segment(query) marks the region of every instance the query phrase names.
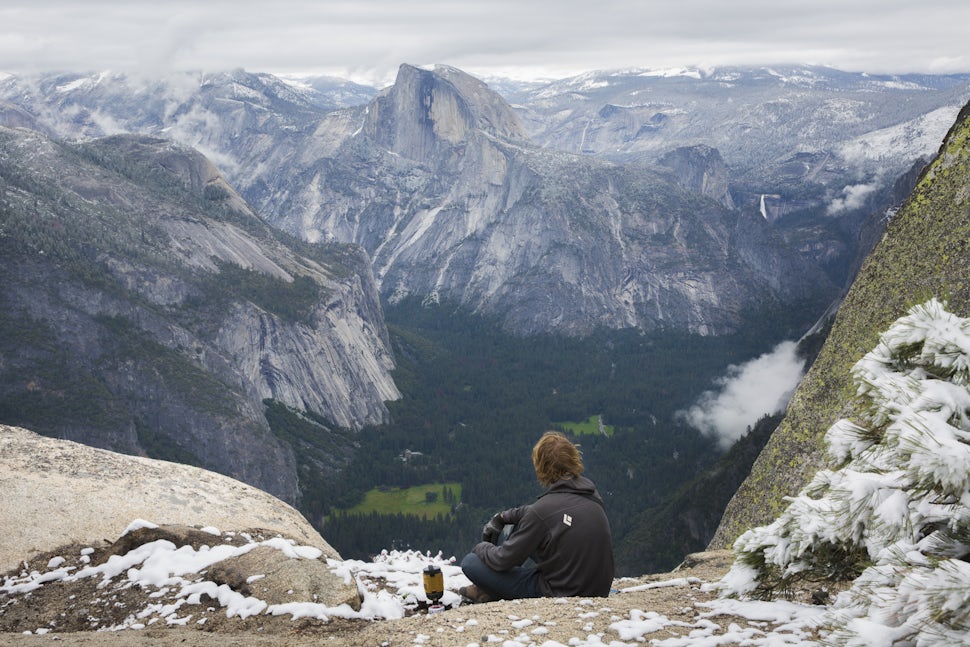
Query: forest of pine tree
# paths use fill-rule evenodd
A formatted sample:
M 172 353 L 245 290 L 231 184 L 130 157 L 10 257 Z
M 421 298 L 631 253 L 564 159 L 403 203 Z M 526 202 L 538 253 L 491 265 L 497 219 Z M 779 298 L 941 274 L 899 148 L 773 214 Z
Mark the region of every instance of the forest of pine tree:
M 757 355 L 779 339 L 762 329 L 749 328 L 746 334 L 720 338 L 636 330 L 606 331 L 584 338 L 549 336 L 519 338 L 503 333 L 494 321 L 462 314 L 453 308 L 407 302 L 387 308 L 386 313 L 398 366 L 394 376 L 404 397 L 389 404 L 390 423 L 353 434 L 302 421 L 304 438 L 296 441 L 301 473 L 303 510 L 344 557 L 364 558 L 385 549 L 405 547 L 460 557 L 480 536 L 481 525 L 497 511 L 532 501 L 541 492 L 531 465 L 531 448 L 542 432 L 598 415 L 615 430 L 612 436 L 586 434 L 575 438 L 582 450 L 587 472 L 604 497 L 616 544 L 639 523 L 645 510 L 658 509 L 686 483 L 716 461 L 721 453 L 712 440 L 676 421 L 675 412 L 690 405 L 730 365 Z M 367 491 L 379 487 L 407 487 L 448 482 L 462 483 L 462 498 L 451 515 L 427 521 L 404 514 L 349 515 L 342 512 L 360 502 Z M 283 413 L 270 402 L 274 432 L 281 433 Z M 657 558 L 661 566 L 673 567 L 682 556 L 668 552 Z M 320 434 L 329 447 L 322 452 L 308 439 Z

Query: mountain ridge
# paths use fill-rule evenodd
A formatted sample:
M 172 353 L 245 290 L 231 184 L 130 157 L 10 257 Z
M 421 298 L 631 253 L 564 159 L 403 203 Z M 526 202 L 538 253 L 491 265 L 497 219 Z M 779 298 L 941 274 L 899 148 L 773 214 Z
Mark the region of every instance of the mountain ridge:
M 33 132 L 0 128 L 0 246 L 4 252 L 0 356 L 0 408 L 7 423 L 29 424 L 39 431 L 131 453 L 145 452 L 210 467 L 256 485 L 291 503 L 301 498 L 294 449 L 271 433 L 264 411 L 264 399 L 327 416 L 334 430 L 381 422 L 387 414 L 385 402 L 400 396 L 390 376 L 393 359 L 369 265 L 356 249 L 334 245 L 312 247 L 274 231 L 261 221 L 204 156 L 156 138 L 121 136 L 73 145 L 59 143 Z
M 572 334 L 585 334 L 596 328 L 673 326 L 708 335 L 736 330 L 741 310 L 770 303 L 790 304 L 794 294 L 824 295 L 826 280 L 796 259 L 785 259 L 782 242 L 747 248 L 748 239 L 731 237 L 738 225 L 753 232 L 762 227 L 757 219 L 709 204 L 677 186 L 668 170 L 624 166 L 536 147 L 526 140 L 506 102 L 479 82 L 450 67 L 441 73 L 402 66 L 398 83 L 383 92 L 367 112 L 365 126 L 349 133 L 338 151 L 285 192 L 284 215 L 270 219 L 289 232 L 312 239 L 320 235 L 359 244 L 371 254 L 383 294 L 393 302 L 411 294 L 463 303 L 470 311 L 502 316 L 510 329 L 525 334 L 555 330 Z M 771 276 L 758 271 L 762 264 L 775 268 Z M 695 274 L 696 282 L 677 276 Z M 771 234 L 754 236 L 764 242 Z
M 908 167 L 940 120 L 926 115 L 967 95 L 968 79 L 955 75 L 936 77 L 877 77 L 820 68 L 718 69 L 676 76 L 635 72 L 597 72 L 513 93 L 510 83 L 496 83 L 510 100 L 499 102 L 488 85 L 446 65 L 428 69 L 403 65 L 404 79 L 431 83 L 426 101 L 437 95 L 438 134 L 418 127 L 419 120 L 386 121 L 393 85 L 375 94 L 374 110 L 365 105 L 368 95 L 358 93 L 355 107 L 306 95 L 307 81 L 283 90 L 273 77 L 239 72 L 188 76 L 148 102 L 135 86 L 108 91 L 110 77 L 100 78 L 100 93 L 81 94 L 82 81 L 74 74 L 40 84 L 13 77 L 0 82 L 0 95 L 12 120 L 33 119 L 37 128 L 65 113 L 76 118 L 56 126 L 66 136 L 104 134 L 104 128 L 151 130 L 191 145 L 208 155 L 264 217 L 301 238 L 358 242 L 375 258 L 378 281 L 391 274 L 385 299 L 412 292 L 433 300 L 441 293 L 483 313 L 511 307 L 527 311 L 533 295 L 508 280 L 502 273 L 503 256 L 482 260 L 478 271 L 488 286 L 463 295 L 447 282 L 454 263 L 471 262 L 487 242 L 473 237 L 463 246 L 479 250 L 445 254 L 431 273 L 391 267 L 403 257 L 395 219 L 423 214 L 419 228 L 447 218 L 461 222 L 468 210 L 507 209 L 532 182 L 548 183 L 547 173 L 575 170 L 582 177 L 594 166 L 569 163 L 554 150 L 580 152 L 570 144 L 581 132 L 588 141 L 599 128 L 604 143 L 582 157 L 651 165 L 654 161 L 630 148 L 646 143 L 659 154 L 699 145 L 718 149 L 725 169 L 707 176 L 715 184 L 704 189 L 705 168 L 686 168 L 701 181 L 688 183 L 688 191 L 706 190 L 723 205 L 757 216 L 764 204 L 780 249 L 793 248 L 809 266 L 818 266 L 839 286 L 856 263 L 856 236 L 867 213 L 891 206 L 886 199 L 895 171 L 879 171 L 884 165 Z M 572 313 L 624 286 L 618 284 L 631 268 L 618 267 L 612 284 L 598 285 L 591 295 L 574 294 L 562 317 L 512 315 L 509 324 L 523 332 L 554 329 Z M 418 158 L 436 149 L 457 156 L 442 168 L 454 183 L 449 191 L 419 163 L 416 168 L 387 152 L 422 133 L 404 146 Z M 638 325 L 643 316 L 615 302 L 606 326 Z M 846 126 L 861 136 L 840 154 L 829 131 Z M 318 225 L 322 208 L 359 214 L 347 222 Z M 730 331 L 724 322 L 691 323 L 689 315 L 662 324 Z M 742 158 L 721 140 L 740 128 L 745 131 Z M 583 316 L 563 328 L 580 334 L 601 323 Z M 489 170 L 486 181 L 475 181 L 471 170 L 455 175 L 461 165 Z M 676 126 L 683 118 L 708 124 L 706 140 L 693 126 Z M 678 285 L 636 285 L 633 291 L 675 291 Z M 848 210 L 837 218 L 818 214 L 834 203 Z M 644 119 L 629 112 L 631 105 L 651 106 L 657 104 Z M 769 164 L 756 181 L 744 174 L 759 164 Z M 483 302 L 503 282 L 510 293 Z M 868 159 L 892 145 L 892 159 Z M 609 187 L 585 185 L 584 191 L 609 192 Z M 786 126 L 784 115 L 796 115 L 795 126 Z M 462 226 L 475 235 L 481 231 L 466 221 Z M 480 197 L 498 191 L 491 205 Z M 483 142 L 469 128 L 478 123 Z M 873 132 L 872 128 L 896 128 L 892 133 Z M 425 265 L 437 261 L 424 251 Z M 584 263 L 572 252 L 571 264 Z M 558 291 L 571 289 L 559 279 Z M 337 164 L 337 155 L 354 161 Z M 785 148 L 786 132 L 794 143 Z

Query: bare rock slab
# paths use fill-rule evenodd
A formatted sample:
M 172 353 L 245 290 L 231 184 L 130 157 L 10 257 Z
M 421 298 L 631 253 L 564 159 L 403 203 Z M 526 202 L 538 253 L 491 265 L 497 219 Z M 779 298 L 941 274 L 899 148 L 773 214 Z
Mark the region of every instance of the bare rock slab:
M 22 559 L 66 545 L 112 543 L 138 518 L 159 525 L 213 527 L 222 531 L 264 529 L 321 550 L 324 557 L 339 558 L 338 554 L 297 510 L 270 494 L 226 476 L 195 467 L 106 451 L 71 442 L 44 437 L 25 429 L 0 425 L 0 542 L 0 574 L 16 568 Z

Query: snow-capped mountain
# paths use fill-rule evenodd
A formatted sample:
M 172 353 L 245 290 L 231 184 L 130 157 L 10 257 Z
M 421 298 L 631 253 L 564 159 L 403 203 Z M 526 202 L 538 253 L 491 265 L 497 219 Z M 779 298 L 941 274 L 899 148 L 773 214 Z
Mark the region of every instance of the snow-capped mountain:
M 615 159 L 655 158 L 674 148 L 700 143 L 719 149 L 727 164 L 744 180 L 762 177 L 772 168 L 800 153 L 829 154 L 834 157 L 812 171 L 836 170 L 840 165 L 852 165 L 877 160 L 900 171 L 914 158 L 935 152 L 946 130 L 970 94 L 970 75 L 939 75 L 877 76 L 818 67 L 773 67 L 595 72 L 504 95 L 515 107 L 532 138 L 543 146 Z M 861 152 L 862 142 L 869 143 L 869 152 Z
M 0 123 L 32 127 L 69 139 L 121 132 L 146 132 L 191 145 L 208 156 L 263 218 L 307 239 L 355 242 L 369 251 L 383 295 L 455 300 L 474 310 L 500 315 L 510 329 L 582 332 L 594 327 L 665 326 L 704 332 L 732 331 L 753 304 L 787 303 L 808 284 L 841 285 L 857 262 L 858 234 L 868 214 L 886 210 L 893 181 L 919 157 L 933 151 L 968 93 L 970 79 L 962 76 L 877 77 L 813 68 L 598 72 L 543 85 L 496 82 L 511 106 L 484 84 L 450 67 L 425 70 L 404 66 L 396 84 L 382 92 L 327 80 L 284 81 L 269 75 L 242 72 L 188 75 L 150 82 L 107 74 L 0 79 Z M 692 204 L 699 193 L 721 205 Z

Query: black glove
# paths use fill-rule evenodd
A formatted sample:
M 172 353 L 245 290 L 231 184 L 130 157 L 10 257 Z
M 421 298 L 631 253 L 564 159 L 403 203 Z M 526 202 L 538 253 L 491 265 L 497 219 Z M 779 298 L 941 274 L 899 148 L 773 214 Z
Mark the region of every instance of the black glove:
M 506 524 L 501 512 L 493 516 L 487 524 L 483 527 L 482 534 L 482 541 L 495 544 L 504 528 Z

